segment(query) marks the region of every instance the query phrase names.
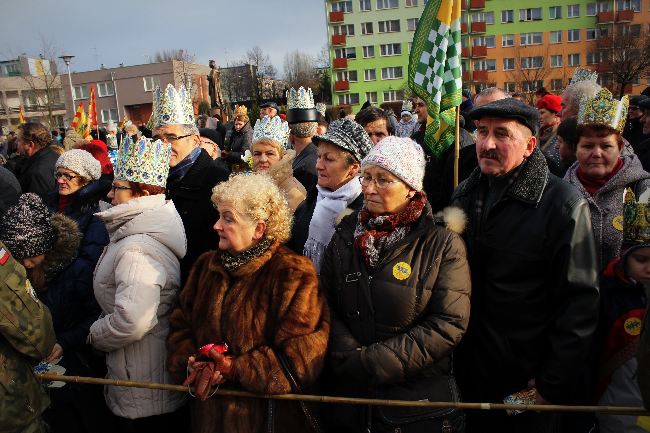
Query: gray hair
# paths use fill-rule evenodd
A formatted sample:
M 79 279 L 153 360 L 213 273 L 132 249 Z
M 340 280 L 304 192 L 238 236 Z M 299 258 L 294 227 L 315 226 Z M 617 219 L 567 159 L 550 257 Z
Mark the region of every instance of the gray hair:
M 318 124 L 317 122 L 301 122 L 289 125 L 290 131 L 294 136 L 301 138 L 307 138 L 316 135 Z
M 182 134 L 185 135 L 199 135 L 199 131 L 196 125 L 188 124 L 184 124 L 179 126 L 183 127 L 182 128 Z
M 510 98 L 511 96 L 509 93 L 497 87 L 487 87 L 479 92 L 475 97 L 475 101 L 476 100 L 480 98 L 494 96 L 500 96 L 499 100 L 500 99 Z
M 590 80 L 582 81 L 570 85 L 566 87 L 562 95 L 563 103 L 564 101 L 566 107 L 577 112 L 582 100 L 586 98 L 593 98 L 602 88 L 597 82 Z

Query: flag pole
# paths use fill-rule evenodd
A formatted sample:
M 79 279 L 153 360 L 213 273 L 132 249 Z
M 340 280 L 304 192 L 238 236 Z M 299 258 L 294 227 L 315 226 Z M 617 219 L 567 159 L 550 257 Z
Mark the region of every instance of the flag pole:
M 460 135 L 460 106 L 457 106 L 456 109 L 455 138 L 454 161 L 454 188 L 458 187 L 459 179 L 459 159 L 460 141 L 459 143 Z

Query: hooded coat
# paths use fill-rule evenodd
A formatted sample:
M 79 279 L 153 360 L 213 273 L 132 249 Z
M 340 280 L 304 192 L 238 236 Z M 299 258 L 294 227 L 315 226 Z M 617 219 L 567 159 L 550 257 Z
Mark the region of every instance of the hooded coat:
M 624 192 L 627 186 L 632 188 L 637 198 L 650 187 L 650 174 L 644 170 L 637 156 L 632 154 L 622 156 L 623 162 L 622 168 L 593 196 L 586 191 L 577 176 L 579 163 L 575 162 L 563 178 L 576 187 L 588 202 L 591 215 L 591 222 L 599 257 L 600 270 L 604 269 L 609 263 L 620 255 L 623 237 L 623 216 Z
M 165 340 L 169 330 L 169 316 L 176 302 L 180 284 L 180 259 L 185 255 L 187 246 L 183 225 L 179 215 L 171 201 L 166 201 L 163 194 L 139 197 L 101 212 L 96 215 L 105 222 L 111 240 L 99 260 L 94 276 L 94 292 L 103 314 L 90 328 L 90 341 L 95 348 L 107 353 L 108 379 L 133 380 L 161 383 L 172 383 L 167 371 Z M 133 419 L 173 412 L 184 403 L 184 394 L 167 391 L 110 386 L 106 388 L 105 395 L 107 403 L 112 412 L 121 417 Z
M 292 163 L 296 155 L 294 150 L 288 149 L 285 153 L 281 160 L 270 167 L 267 173 L 274 181 L 285 196 L 292 212 L 305 200 L 307 194 L 303 185 L 293 176 Z
M 225 382 L 222 387 L 249 391 L 264 394 L 290 393 L 292 389 L 275 354 L 281 351 L 293 367 L 296 378 L 304 388 L 315 382 L 323 366 L 329 331 L 329 310 L 319 287 L 315 270 L 310 260 L 275 242 L 262 254 L 229 273 L 223 266 L 219 251 L 207 252 L 200 257 L 193 268 L 189 279 L 180 296 L 180 303 L 171 316 L 171 328 L 167 344 L 169 368 L 178 384 L 186 378 L 188 357 L 196 353 L 199 347 L 209 343 L 226 341 L 234 357 L 232 370 L 234 378 Z M 192 406 L 193 432 L 251 433 L 266 431 L 268 400 L 221 397 L 202 402 L 194 401 Z M 275 418 L 276 432 L 303 432 L 309 429 L 297 403 L 278 403 Z

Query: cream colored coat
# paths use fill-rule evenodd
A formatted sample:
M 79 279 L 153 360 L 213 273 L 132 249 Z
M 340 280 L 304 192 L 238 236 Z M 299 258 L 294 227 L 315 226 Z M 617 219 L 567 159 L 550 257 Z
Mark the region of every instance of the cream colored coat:
M 268 172 L 278 187 L 283 193 L 287 199 L 290 209 L 291 207 L 292 214 L 296 209 L 306 198 L 306 191 L 304 187 L 293 175 L 292 163 L 297 153 L 293 150 L 289 149 L 285 153 L 282 159 L 271 167 Z
M 186 254 L 186 237 L 181 219 L 172 201 L 166 201 L 164 195 L 153 195 L 135 199 L 95 214 L 105 222 L 111 240 L 99 260 L 94 275 L 94 294 L 104 314 L 91 326 L 89 340 L 96 349 L 107 352 L 106 359 L 109 379 L 130 380 L 163 383 L 173 383 L 166 369 L 166 338 L 169 331 L 169 316 L 176 303 L 180 284 L 180 260 Z M 173 412 L 184 403 L 184 394 L 165 391 L 110 386 L 105 389 L 106 402 L 113 413 L 121 417 L 132 419 Z

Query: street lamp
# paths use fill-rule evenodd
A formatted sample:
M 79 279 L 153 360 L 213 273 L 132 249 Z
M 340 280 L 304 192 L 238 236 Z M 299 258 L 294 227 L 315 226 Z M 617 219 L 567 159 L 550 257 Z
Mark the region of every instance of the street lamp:
M 65 64 L 67 68 L 70 89 L 71 93 L 72 105 L 72 113 L 74 117 L 75 107 L 75 101 L 73 87 L 71 77 L 70 67 L 69 67 L 71 60 L 76 56 L 68 54 L 64 54 L 58 57 L 62 59 Z

